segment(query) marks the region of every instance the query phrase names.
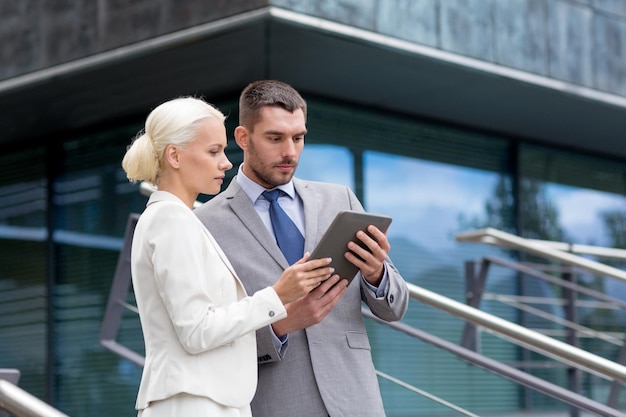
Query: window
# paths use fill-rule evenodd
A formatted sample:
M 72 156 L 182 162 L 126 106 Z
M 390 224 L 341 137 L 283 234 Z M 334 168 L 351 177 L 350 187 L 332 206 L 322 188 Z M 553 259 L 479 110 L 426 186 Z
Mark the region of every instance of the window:
M 18 151 L 0 156 L 0 338 L 0 368 L 15 368 L 21 371 L 20 386 L 41 398 L 45 397 L 46 388 L 47 344 L 47 290 L 46 285 L 48 273 L 46 254 L 47 240 L 46 217 L 47 185 L 46 178 L 45 149 L 40 146 L 30 150 Z

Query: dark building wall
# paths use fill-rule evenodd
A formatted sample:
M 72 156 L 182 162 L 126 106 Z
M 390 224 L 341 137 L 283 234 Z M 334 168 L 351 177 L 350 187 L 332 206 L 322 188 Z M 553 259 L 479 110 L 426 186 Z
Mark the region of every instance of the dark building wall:
M 317 1 L 275 0 L 271 3 L 311 15 L 316 16 L 462 55 L 588 87 L 626 96 L 626 2 L 619 0 L 354 0 L 325 0 Z
M 283 79 L 309 94 L 410 114 L 567 147 L 626 157 L 620 132 L 626 131 L 626 2 L 613 0 L 286 0 L 186 1 L 100 0 L 82 1 L 8 0 L 0 3 L 0 109 L 1 145 L 31 139 L 42 140 L 57 132 L 85 128 L 138 114 L 162 100 L 178 94 L 203 94 L 215 98 L 236 94 L 250 80 L 265 77 Z
M 0 3 L 0 79 L 5 79 L 228 16 L 271 5 L 280 7 L 431 47 L 576 84 L 626 96 L 626 2 L 619 0 L 408 0 L 193 0 L 63 0 L 53 1 L 31 0 L 7 0 Z
M 74 60 L 196 25 L 265 6 L 269 3 L 265 0 L 111 0 L 7 0 L 0 2 L 0 79 L 6 79 Z

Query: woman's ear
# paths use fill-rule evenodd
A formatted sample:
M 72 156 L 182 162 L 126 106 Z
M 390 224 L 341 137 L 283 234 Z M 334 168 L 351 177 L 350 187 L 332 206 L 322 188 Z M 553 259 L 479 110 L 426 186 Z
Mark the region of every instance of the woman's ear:
M 237 144 L 243 151 L 247 151 L 248 145 L 249 134 L 247 129 L 245 127 L 241 126 L 237 126 L 234 131 L 234 134 L 235 140 Z
M 176 146 L 171 144 L 167 145 L 164 151 L 164 160 L 172 167 L 176 169 L 180 168 L 180 155 L 179 148 Z

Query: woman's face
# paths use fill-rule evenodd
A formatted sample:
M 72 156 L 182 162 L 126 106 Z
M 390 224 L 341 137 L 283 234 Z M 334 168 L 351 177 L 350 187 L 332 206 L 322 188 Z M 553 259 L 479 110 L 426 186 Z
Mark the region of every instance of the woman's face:
M 225 151 L 227 144 L 226 132 L 224 122 L 214 118 L 208 118 L 202 122 L 197 137 L 184 148 L 180 150 L 180 170 L 183 182 L 188 191 L 193 194 L 215 194 L 219 193 L 227 170 L 232 169 L 232 164 L 226 156 Z

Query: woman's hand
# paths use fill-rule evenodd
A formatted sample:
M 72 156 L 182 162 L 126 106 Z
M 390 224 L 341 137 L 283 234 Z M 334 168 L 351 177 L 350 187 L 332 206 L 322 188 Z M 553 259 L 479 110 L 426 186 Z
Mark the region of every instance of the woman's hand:
M 322 282 L 329 278 L 335 269 L 328 266 L 331 262 L 331 258 L 324 258 L 308 261 L 310 254 L 307 252 L 302 258 L 283 272 L 273 287 L 283 304 L 287 304 L 304 296 L 317 287 Z

